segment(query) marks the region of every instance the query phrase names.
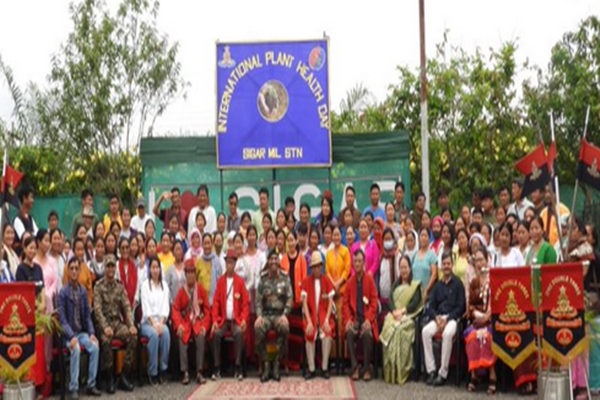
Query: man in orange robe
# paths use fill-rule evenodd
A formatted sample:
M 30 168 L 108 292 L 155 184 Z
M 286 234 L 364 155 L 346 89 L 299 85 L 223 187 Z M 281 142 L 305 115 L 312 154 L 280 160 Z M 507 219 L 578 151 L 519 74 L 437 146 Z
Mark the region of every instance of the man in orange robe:
M 378 297 L 376 285 L 371 274 L 365 274 L 364 269 L 365 256 L 363 250 L 359 249 L 354 252 L 353 261 L 355 273 L 348 281 L 343 300 L 343 323 L 348 350 L 351 359 L 352 379 L 356 381 L 360 378 L 356 355 L 356 341 L 360 336 L 363 346 L 363 379 L 368 382 L 371 378 L 370 363 L 373 347 L 373 342 L 378 340 L 377 314 L 378 304 Z
M 180 367 L 183 374 L 182 384 L 189 384 L 188 345 L 189 341 L 193 338 L 196 346 L 196 364 L 197 372 L 196 379 L 199 384 L 206 382 L 201 372 L 204 361 L 204 357 L 205 341 L 211 325 L 211 312 L 207 293 L 201 284 L 197 283 L 195 266 L 192 260 L 187 260 L 184 267 L 186 283 L 178 292 L 172 306 L 172 315 L 173 327 L 179 340 Z

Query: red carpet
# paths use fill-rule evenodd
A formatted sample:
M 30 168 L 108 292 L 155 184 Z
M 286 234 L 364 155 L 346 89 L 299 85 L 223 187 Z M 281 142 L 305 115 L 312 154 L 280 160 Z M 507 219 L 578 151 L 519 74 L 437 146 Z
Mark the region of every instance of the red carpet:
M 282 378 L 281 382 L 270 382 L 262 384 L 257 378 L 248 378 L 241 382 L 230 379 L 224 379 L 217 382 L 211 381 L 195 390 L 188 400 L 211 399 L 219 400 L 232 399 L 248 399 L 255 400 L 278 399 L 303 399 L 348 400 L 358 398 L 352 381 L 346 377 L 333 377 L 329 380 L 317 378 L 308 382 L 300 377 L 291 377 L 289 378 Z

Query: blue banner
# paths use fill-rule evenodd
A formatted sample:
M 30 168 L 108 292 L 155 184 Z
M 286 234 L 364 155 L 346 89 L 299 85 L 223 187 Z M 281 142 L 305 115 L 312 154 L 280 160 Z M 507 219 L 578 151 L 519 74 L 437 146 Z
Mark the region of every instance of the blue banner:
M 330 166 L 332 161 L 328 80 L 328 40 L 313 40 L 315 41 L 255 43 L 218 43 L 216 47 L 217 77 L 217 109 L 216 116 L 217 168 L 267 168 L 313 166 Z

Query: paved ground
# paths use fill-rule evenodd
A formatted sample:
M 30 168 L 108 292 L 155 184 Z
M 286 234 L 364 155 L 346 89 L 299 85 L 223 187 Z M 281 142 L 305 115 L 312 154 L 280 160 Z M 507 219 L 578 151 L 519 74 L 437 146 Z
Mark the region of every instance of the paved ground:
M 410 382 L 403 386 L 390 385 L 380 380 L 374 380 L 368 383 L 360 381 L 355 383 L 359 399 L 372 400 L 384 400 L 405 399 L 416 400 L 420 399 L 435 400 L 455 400 L 484 399 L 489 398 L 485 393 L 485 389 L 481 386 L 481 392 L 474 394 L 468 393 L 464 387 L 459 388 L 452 384 L 448 384 L 441 388 L 431 388 L 422 383 Z M 176 382 L 171 382 L 167 385 L 156 387 L 144 386 L 138 387 L 131 393 L 118 392 L 113 396 L 104 395 L 100 398 L 108 398 L 112 400 L 157 399 L 165 400 L 170 399 L 186 399 L 195 389 L 195 385 L 184 386 Z M 526 398 L 513 393 L 503 394 L 499 393 L 492 399 L 497 400 L 513 400 Z M 258 379 L 255 372 L 251 373 L 249 379 Z M 531 400 L 535 397 L 526 397 Z

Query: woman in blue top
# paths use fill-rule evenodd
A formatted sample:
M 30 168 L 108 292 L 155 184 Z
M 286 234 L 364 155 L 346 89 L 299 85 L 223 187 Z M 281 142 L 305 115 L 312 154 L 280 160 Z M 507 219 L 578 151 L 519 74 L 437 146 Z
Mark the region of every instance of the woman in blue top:
M 412 262 L 413 279 L 420 282 L 421 286 L 424 290 L 424 303 L 426 303 L 429 295 L 433 289 L 438 276 L 437 269 L 437 263 L 438 259 L 435 253 L 430 249 L 429 232 L 428 228 L 421 227 L 419 231 L 419 250 L 414 254 Z

